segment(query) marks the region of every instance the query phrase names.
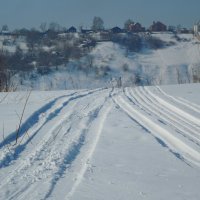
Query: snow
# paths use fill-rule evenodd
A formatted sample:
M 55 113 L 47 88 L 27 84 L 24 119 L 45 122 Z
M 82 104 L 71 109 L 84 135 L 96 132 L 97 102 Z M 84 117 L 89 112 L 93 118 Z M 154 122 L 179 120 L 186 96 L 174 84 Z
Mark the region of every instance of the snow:
M 110 87 L 110 79 L 115 79 L 122 77 L 123 86 L 133 86 L 136 74 L 139 74 L 145 86 L 149 80 L 151 85 L 164 85 L 186 83 L 190 83 L 194 82 L 193 77 L 193 73 L 195 70 L 199 71 L 200 61 L 200 57 L 199 42 L 194 38 L 192 34 L 177 34 L 181 41 L 177 41 L 173 33 L 154 33 L 151 35 L 171 44 L 163 48 L 157 49 L 142 48 L 142 51 L 136 52 L 127 52 L 126 48 L 118 44 L 111 42 L 98 42 L 97 45 L 89 54 L 78 60 L 70 60 L 70 62 L 65 65 L 52 68 L 51 72 L 48 74 L 39 74 L 35 69 L 31 72 L 23 74 L 16 74 L 12 79 L 15 85 L 17 85 L 17 90 L 30 90 L 28 89 L 39 90 L 88 89 L 93 89 L 99 87 Z M 47 51 L 49 50 L 46 46 L 42 47 Z M 18 42 L 21 46 L 23 46 L 22 42 Z M 25 52 L 25 47 L 22 48 Z M 94 70 L 90 70 L 91 67 Z
M 193 82 L 192 71 L 200 68 L 199 43 L 191 34 L 179 34 L 179 42 L 171 33 L 153 33 L 153 35 L 168 43 L 173 44 L 161 49 L 151 49 L 145 48 L 141 51 L 136 53 L 127 52 L 126 48 L 111 42 L 98 42 L 97 46 L 86 56 L 78 60 L 72 60 L 65 66 L 55 67 L 49 74 L 39 75 L 37 70 L 23 75 L 25 79 L 21 80 L 20 74 L 16 74 L 13 80 L 20 91 L 0 94 L 0 199 L 31 200 L 61 200 L 103 200 L 118 199 L 179 200 L 187 199 L 194 200 L 200 199 L 199 183 L 200 185 L 200 84 L 178 84 Z M 139 73 L 143 81 L 147 77 L 153 80 L 150 86 L 136 87 L 133 81 L 135 71 Z M 3 46 L 4 37 L 0 37 L 0 48 L 15 53 L 15 46 Z M 26 52 L 27 46 L 23 40 L 19 40 L 15 43 Z M 116 88 L 116 80 L 122 76 L 122 88 Z M 84 71 L 91 63 L 96 70 Z M 16 135 L 21 117 L 22 119 L 17 140 Z M 108 67 L 110 69 L 104 74 L 103 69 Z M 44 46 L 44 50 L 48 51 L 50 49 Z M 30 97 L 27 97 L 31 88 Z M 22 116 L 24 107 L 25 111 Z
M 17 46 L 21 48 L 23 51 L 24 52 L 26 53 L 28 50 L 27 44 L 25 40 L 25 38 L 21 37 L 23 38 L 16 38 L 18 39 L 11 37 L 13 36 L 4 36 L 0 35 L 0 47 L 3 52 L 8 52 L 14 54 L 16 51 Z M 4 41 L 8 41 L 8 44 L 4 45 L 3 43 Z
M 16 137 L 16 130 L 27 96 L 29 92 L 0 93 L 0 128 L 1 132 L 0 149 L 0 199 L 31 200 L 41 199 L 68 200 L 90 200 L 131 199 L 165 200 L 172 199 L 177 200 L 188 199 L 195 200 L 200 199 L 199 185 L 200 181 L 200 98 L 199 90 L 200 84 L 184 84 L 177 85 L 142 87 L 110 88 L 99 88 L 92 90 L 32 91 L 23 117 L 18 143 L 14 145 Z

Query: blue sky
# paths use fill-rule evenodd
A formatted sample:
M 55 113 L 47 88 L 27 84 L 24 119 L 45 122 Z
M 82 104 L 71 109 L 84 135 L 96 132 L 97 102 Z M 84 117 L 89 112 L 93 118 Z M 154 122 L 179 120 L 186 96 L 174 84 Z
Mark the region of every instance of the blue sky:
M 159 20 L 168 25 L 176 25 L 180 24 L 189 28 L 193 26 L 193 23 L 200 19 L 200 0 L 0 0 L 0 27 L 4 24 L 8 25 L 10 29 L 27 27 L 28 28 L 34 27 L 38 28 L 42 22 L 56 22 L 66 27 L 73 25 L 77 27 L 81 26 L 89 28 L 92 23 L 93 16 L 100 16 L 104 21 L 105 27 L 109 28 L 117 25 L 122 27 L 126 19 L 132 19 L 136 22 L 141 22 L 144 26 L 149 27 L 154 20 Z

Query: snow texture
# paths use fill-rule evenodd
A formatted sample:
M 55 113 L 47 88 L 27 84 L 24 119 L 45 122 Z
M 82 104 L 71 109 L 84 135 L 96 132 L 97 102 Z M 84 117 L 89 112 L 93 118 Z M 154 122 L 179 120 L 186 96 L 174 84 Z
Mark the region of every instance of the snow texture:
M 32 91 L 23 118 L 17 145 L 14 145 L 16 137 L 16 128 L 19 122 L 19 118 L 28 94 L 28 92 L 0 93 L 0 128 L 1 132 L 0 149 L 0 199 L 5 200 L 40 200 L 50 199 L 55 200 L 90 200 L 131 199 L 166 200 L 170 199 L 179 200 L 187 199 L 194 200 L 200 199 L 199 185 L 200 181 L 200 84 L 187 84 L 183 85 L 115 88 L 102 88 L 91 90 L 54 91 L 48 92 Z

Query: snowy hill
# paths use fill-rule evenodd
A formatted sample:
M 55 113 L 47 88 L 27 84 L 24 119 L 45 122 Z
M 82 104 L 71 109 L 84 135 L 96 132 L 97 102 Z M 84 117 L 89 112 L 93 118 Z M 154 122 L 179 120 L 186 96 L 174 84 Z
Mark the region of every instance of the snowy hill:
M 144 85 L 152 85 L 175 84 L 191 83 L 200 81 L 200 59 L 199 42 L 194 38 L 192 34 L 180 34 L 176 35 L 171 33 L 153 33 L 152 37 L 157 38 L 166 43 L 161 49 L 156 47 L 150 48 L 146 40 L 144 41 L 142 50 L 135 52 L 128 51 L 124 46 L 110 41 L 108 42 L 98 42 L 95 48 L 93 48 L 91 52 L 80 59 L 76 60 L 71 60 L 64 66 L 51 67 L 50 73 L 40 74 L 37 69 L 27 73 L 17 73 L 13 79 L 14 85 L 16 85 L 18 90 L 32 89 L 37 90 L 77 89 L 90 89 L 100 87 L 109 87 L 113 84 L 112 81 L 122 77 L 123 86 Z
M 186 84 L 170 86 L 132 87 L 107 89 L 103 88 L 92 90 L 81 90 L 41 92 L 33 91 L 30 95 L 23 117 L 18 139 L 15 145 L 16 132 L 28 93 L 24 92 L 6 93 L 0 93 L 0 128 L 3 132 L 0 142 L 0 199 L 31 200 L 43 199 L 64 200 L 92 200 L 131 199 L 166 200 L 171 199 L 176 200 L 185 199 L 196 200 L 200 199 L 199 185 L 200 181 L 200 116 L 200 84 Z

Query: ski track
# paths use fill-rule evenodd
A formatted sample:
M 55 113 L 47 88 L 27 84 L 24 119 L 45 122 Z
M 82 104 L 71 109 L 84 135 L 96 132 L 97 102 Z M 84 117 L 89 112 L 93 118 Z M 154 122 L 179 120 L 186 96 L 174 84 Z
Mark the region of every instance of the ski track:
M 97 91 L 92 91 L 82 94 L 75 96 L 73 96 L 66 100 L 66 98 L 62 103 L 62 107 L 61 107 L 57 105 L 56 106 L 57 109 L 55 117 L 59 114 L 60 111 L 61 113 L 61 108 L 63 109 L 65 107 L 71 102 L 73 102 L 73 100 L 80 99 L 78 98 L 85 97 L 99 91 L 104 91 L 102 90 L 95 90 Z M 22 148 L 24 145 L 28 145 L 30 141 L 30 139 L 32 139 L 33 138 L 29 138 L 23 145 L 20 145 L 14 149 L 14 153 L 15 153 L 12 157 L 12 158 L 17 156 L 19 157 L 19 153 L 22 153 L 25 147 L 23 148 Z M 63 117 L 63 119 L 61 119 L 56 122 L 55 123 L 50 130 L 50 133 L 57 129 L 59 125 L 60 127 L 65 119 L 66 118 L 70 116 L 70 112 L 67 112 Z M 41 127 L 38 128 L 40 129 L 36 131 L 33 136 L 35 136 L 37 132 L 42 129 L 47 122 L 48 124 L 48 121 L 45 121 L 45 124 Z M 54 110 L 50 110 L 51 119 L 53 119 L 52 116 L 54 115 L 51 113 L 56 111 Z M 50 135 L 46 134 L 48 137 L 48 139 Z M 37 151 L 39 147 L 37 145 Z M 43 140 L 46 141 L 44 137 Z M 3 167 L 9 166 L 7 165 Z M 32 130 L 29 131 L 33 132 Z M 18 151 L 19 149 L 20 151 L 20 152 Z M 59 108 L 59 113 L 58 111 Z M 20 149 L 21 148 L 21 151 Z M 12 159 L 11 160 L 12 162 Z
M 164 95 L 164 97 L 169 99 L 173 102 L 180 104 L 184 106 L 192 111 L 193 111 L 200 114 L 200 106 L 193 104 L 192 106 L 192 103 L 185 100 L 181 98 L 176 98 L 170 95 L 165 92 L 158 86 L 156 86 L 157 90 L 163 95 Z
M 61 113 L 61 109 L 62 109 L 68 105 L 71 101 L 81 98 L 94 93 L 97 91 L 101 91 L 102 90 L 96 90 L 96 91 L 92 91 L 75 96 L 71 95 L 70 94 L 70 98 L 65 99 L 61 102 L 60 102 L 57 104 L 55 104 L 55 108 L 53 109 L 48 110 L 48 114 L 44 114 L 48 116 L 44 118 L 45 119 L 40 119 L 39 124 L 40 125 L 38 128 L 37 126 L 36 132 L 34 128 L 33 131 L 31 128 L 29 131 L 29 135 L 31 131 L 32 132 L 33 132 L 35 136 L 38 131 L 48 122 L 48 120 L 45 120 L 51 118 L 52 120 L 53 118 L 52 116 L 54 115 L 55 118 L 59 113 L 60 111 Z M 19 149 L 25 145 L 27 145 L 32 138 L 29 138 L 25 143 L 16 147 L 16 149 L 14 149 L 14 152 L 18 152 L 18 148 Z M 59 125 L 60 121 L 59 119 L 58 125 Z M 52 129 L 52 130 L 54 129 L 54 125 Z M 43 114 L 41 113 L 37 115 Z M 51 116 L 52 117 L 49 117 L 50 114 Z M 57 125 L 55 125 L 56 126 L 57 128 Z M 46 107 L 45 105 L 44 107 Z M 42 125 L 42 127 L 40 126 Z M 68 116 L 68 113 L 67 114 Z M 61 121 L 62 123 L 62 120 Z M 21 151 L 22 153 L 22 150 Z M 15 155 L 16 157 L 16 154 Z M 19 157 L 19 154 L 18 155 Z
M 199 109 L 200 111 L 200 106 L 199 105 L 189 101 L 183 98 L 179 97 L 177 98 L 182 101 L 184 103 L 190 106 L 190 107 L 194 107 L 192 108 L 198 110 L 199 114 L 200 113 Z
M 75 93 L 68 95 L 56 98 L 56 99 L 44 106 L 33 114 L 32 116 L 25 121 L 21 128 L 21 130 L 19 136 L 25 135 L 27 131 L 29 135 L 28 141 L 27 139 L 25 143 L 14 146 L 11 150 L 13 151 L 12 155 L 11 153 L 7 148 L 5 145 L 9 145 L 11 142 L 15 140 L 15 132 L 13 133 L 5 139 L 6 143 L 5 141 L 3 145 L 5 147 L 1 154 L 0 167 L 0 168 L 8 166 L 13 160 L 17 160 L 22 152 L 24 151 L 26 147 L 41 129 L 51 120 L 57 116 L 58 116 L 62 109 L 68 104 L 72 101 L 86 96 L 99 91 L 102 91 L 102 89 L 92 91 L 88 92 L 84 92 L 83 94 L 73 95 L 77 93 Z M 33 124 L 32 123 L 34 124 L 30 127 L 29 124 Z M 19 137 L 18 141 L 22 140 Z M 12 145 L 9 147 L 12 148 Z
M 110 106 L 107 106 L 106 109 L 100 108 L 102 109 L 102 113 L 98 114 L 100 115 L 100 120 L 98 124 L 96 135 L 96 137 L 93 143 L 90 148 L 89 152 L 88 153 L 84 159 L 82 168 L 81 169 L 76 178 L 76 180 L 70 192 L 67 194 L 66 199 L 67 200 L 69 200 L 71 196 L 73 196 L 74 193 L 80 184 L 87 169 L 88 169 L 90 161 L 94 152 L 100 137 L 102 131 L 104 126 L 104 124 L 108 114 L 112 108 L 111 104 Z
M 88 148 L 88 152 L 84 153 L 86 154 L 81 154 L 81 168 L 80 170 L 74 179 L 75 180 L 72 187 L 70 191 L 67 195 L 67 199 L 72 196 L 77 188 L 81 182 L 86 171 L 89 165 L 89 162 L 95 149 L 99 139 L 101 131 L 102 130 L 105 119 L 109 111 L 109 109 L 104 110 L 105 105 L 108 99 L 108 97 L 106 97 L 104 102 L 95 108 L 89 116 L 87 120 L 82 126 L 81 130 L 82 134 L 81 133 L 81 138 L 85 138 L 80 140 L 82 142 L 78 142 L 78 146 L 74 148 L 76 153 L 69 153 L 70 157 L 72 156 L 73 159 L 70 159 L 70 162 L 67 161 L 63 173 L 67 169 L 67 165 L 71 165 L 72 163 L 75 159 L 81 152 L 80 153 L 81 148 L 84 144 L 87 135 L 92 125 L 96 121 L 98 121 L 99 126 L 95 135 L 96 135 L 92 144 Z M 53 192 L 56 186 L 57 180 L 55 183 L 53 180 L 50 188 L 48 192 L 45 196 L 44 200 L 49 198 Z M 102 119 L 101 118 L 105 116 L 104 120 L 101 123 Z M 87 104 L 86 108 L 89 108 Z M 103 113 L 103 116 L 101 116 L 101 113 Z M 100 120 L 100 122 L 97 120 L 101 119 Z M 72 152 L 74 151 L 73 149 Z
M 131 104 L 127 102 L 128 99 L 130 103 L 130 101 L 124 94 L 122 98 L 122 95 L 117 95 L 119 96 L 114 95 L 113 100 L 121 109 L 125 111 L 125 112 L 129 117 L 140 125 L 143 129 L 152 134 L 161 145 L 165 147 L 168 147 L 171 153 L 172 152 L 178 158 L 184 161 L 186 160 L 198 166 L 200 166 L 200 153 L 191 147 L 189 146 L 181 140 L 170 133 L 169 131 L 162 127 L 145 115 L 143 114 L 135 108 L 134 109 L 134 104 Z M 126 98 L 127 100 L 124 99 Z
M 17 175 L 22 173 L 27 174 L 26 170 L 33 168 L 38 165 L 38 161 L 43 160 L 49 160 L 41 167 L 44 169 L 38 169 L 40 174 L 44 171 L 45 167 L 54 162 L 59 164 L 58 170 L 55 173 L 51 181 L 51 185 L 44 199 L 48 199 L 54 190 L 58 181 L 63 175 L 68 167 L 76 158 L 80 152 L 80 150 L 83 145 L 85 141 L 85 138 L 87 134 L 88 128 L 97 117 L 101 109 L 103 110 L 104 103 L 92 111 L 90 109 L 85 113 L 84 109 L 86 109 L 90 106 L 86 105 L 85 108 L 81 111 L 83 111 L 83 115 L 80 130 L 81 130 L 67 138 L 72 128 L 72 124 L 68 122 L 71 120 L 72 116 L 76 115 L 71 108 L 71 113 L 68 113 L 63 119 L 61 123 L 59 123 L 53 127 L 49 134 L 46 134 L 47 138 L 39 145 L 37 145 L 37 150 L 31 154 L 31 156 L 17 169 L 15 174 L 13 174 L 6 180 L 4 180 L 4 184 L 0 186 L 1 188 L 7 186 L 11 180 L 15 184 L 16 178 L 20 179 L 21 178 Z M 100 136 L 101 130 L 103 128 L 103 124 L 108 113 L 111 108 L 104 110 L 102 117 L 100 115 L 100 123 L 96 138 L 88 154 L 85 158 L 80 173 L 79 173 L 75 182 L 69 194 L 70 197 L 79 185 L 88 166 L 87 163 L 91 157 L 95 149 L 97 143 Z M 7 199 L 20 199 L 28 192 L 28 193 L 34 189 L 33 183 L 30 182 L 23 185 L 17 190 L 13 192 L 11 196 L 7 197 Z M 64 147 L 60 144 L 60 140 L 57 137 L 61 138 L 62 135 L 66 137 L 66 146 L 65 150 L 61 149 L 57 156 L 54 152 L 58 152 L 59 147 Z M 64 127 L 68 130 L 63 134 L 65 135 L 59 133 L 61 128 L 63 124 L 70 124 L 68 127 Z M 55 141 L 53 145 L 49 145 L 51 142 L 49 136 L 53 134 L 53 133 L 57 135 Z M 95 91 L 87 93 L 88 94 L 92 94 L 97 92 Z M 106 100 L 110 98 L 110 92 Z M 76 98 L 71 97 L 71 100 L 75 100 Z M 47 158 L 44 156 L 48 153 Z M 83 97 L 82 95 L 78 95 L 79 97 Z M 86 116 L 87 120 L 83 120 Z M 60 158 L 64 158 L 61 162 Z M 72 106 L 74 107 L 77 105 L 75 104 Z M 46 159 L 50 157 L 50 160 Z M 102 90 L 96 90 L 99 91 L 104 91 Z M 69 140 L 69 145 L 67 140 Z M 32 172 L 30 172 L 30 177 Z M 37 172 L 35 175 L 37 176 Z M 26 161 L 29 160 L 29 162 Z M 85 96 L 89 95 L 84 95 Z
M 85 92 L 84 90 L 83 94 L 79 94 L 78 96 L 73 96 L 78 93 L 76 92 L 74 92 L 70 94 L 66 95 L 60 96 L 56 98 L 50 102 L 43 106 L 32 114 L 24 123 L 22 123 L 19 134 L 19 137 L 26 133 L 29 130 L 36 124 L 39 125 L 44 123 L 52 118 L 53 118 L 53 114 L 56 115 L 59 111 L 59 109 L 65 105 L 63 105 L 66 101 L 66 97 L 67 98 L 73 97 L 69 100 L 73 100 L 74 98 L 78 98 L 83 96 L 97 91 L 101 90 L 103 89 L 96 89 L 94 90 L 90 90 L 88 93 L 87 91 Z M 0 144 L 0 149 L 6 145 L 11 143 L 15 141 L 16 139 L 16 131 L 14 131 L 14 132 L 8 135 Z M 40 118 L 44 117 L 43 118 L 43 119 Z
M 0 186 L 0 199 L 13 200 L 29 199 L 31 194 L 31 199 L 39 199 L 43 200 L 52 199 L 59 199 L 59 184 L 68 184 L 63 192 L 63 199 L 70 200 L 82 182 L 86 171 L 91 167 L 90 163 L 103 129 L 107 117 L 114 104 L 129 116 L 135 122 L 154 137 L 159 144 L 166 148 L 179 159 L 189 165 L 191 164 L 200 167 L 200 153 L 194 147 L 195 144 L 199 149 L 200 143 L 200 133 L 199 119 L 180 109 L 169 103 L 172 102 L 183 105 L 189 109 L 194 110 L 196 106 L 184 101 L 175 99 L 157 87 L 161 94 L 169 100 L 167 101 L 159 97 L 144 87 L 140 87 L 136 89 L 127 88 L 123 90 L 119 89 L 106 90 L 102 88 L 90 91 L 85 91 L 81 93 L 73 93 L 56 98 L 33 113 L 23 124 L 20 134 L 21 139 L 28 129 L 30 137 L 23 143 L 16 147 L 13 146 L 14 156 L 10 157 L 10 152 L 7 152 L 6 146 L 15 140 L 15 132 L 9 135 L 0 145 L 5 155 L 0 163 L 0 167 L 12 169 L 9 174 L 2 175 Z M 31 149 L 30 144 L 34 137 L 41 137 L 41 140 Z M 30 152 L 26 151 L 29 146 Z M 40 131 L 45 135 L 41 136 Z M 172 132 L 176 132 L 175 136 Z M 24 159 L 17 159 L 20 157 Z M 180 137 L 177 137 L 179 133 Z
M 175 113 L 175 114 L 180 116 L 185 123 L 196 128 L 198 128 L 199 134 L 200 132 L 200 119 L 199 119 L 194 116 L 193 116 L 186 112 L 173 105 L 161 98 L 154 94 L 148 89 L 145 86 L 144 89 L 149 95 L 151 95 L 152 98 L 160 104 L 167 108 L 170 112 Z
M 157 110 L 158 112 L 158 119 L 161 118 L 161 123 L 166 122 L 168 123 L 165 125 L 169 125 L 175 128 L 176 132 L 182 135 L 188 139 L 189 140 L 193 142 L 197 145 L 200 146 L 200 137 L 199 130 L 197 130 L 196 126 L 195 128 L 189 123 L 187 124 L 183 118 L 185 117 L 180 115 L 179 115 L 175 112 L 172 111 L 168 109 L 169 108 L 164 106 L 166 105 L 159 104 L 154 97 L 151 92 L 150 94 L 147 92 L 146 92 L 144 88 L 140 87 L 138 88 L 138 92 L 136 88 L 134 91 L 140 96 L 141 100 L 145 99 L 146 97 L 150 103 L 150 107 L 153 107 L 153 112 Z
M 182 119 L 178 116 L 173 113 L 168 111 L 168 109 L 162 106 L 161 106 L 151 98 L 151 96 L 144 92 L 145 91 L 141 88 L 140 87 L 139 92 L 136 88 L 134 91 L 135 96 L 134 94 L 133 96 L 133 91 L 130 91 L 131 96 L 137 98 L 137 96 L 141 99 L 137 100 L 139 101 L 142 106 L 143 106 L 145 111 L 149 111 L 157 117 L 157 120 L 165 125 L 169 125 L 169 126 L 174 128 L 176 132 L 182 135 L 197 145 L 200 146 L 200 143 L 199 132 L 198 132 L 190 127 L 186 126 L 184 122 L 182 122 Z
M 47 113 L 48 111 L 52 109 L 53 106 L 55 106 L 56 102 L 61 99 L 67 97 L 74 95 L 76 92 L 68 95 L 64 95 L 56 98 L 50 102 L 43 106 L 32 114 L 26 121 L 22 124 L 20 134 L 19 132 L 19 137 L 23 135 L 25 133 L 37 123 L 39 122 L 41 114 L 43 113 Z M 14 131 L 14 132 L 8 135 L 0 144 L 0 149 L 6 145 L 11 143 L 16 140 L 16 131 Z

